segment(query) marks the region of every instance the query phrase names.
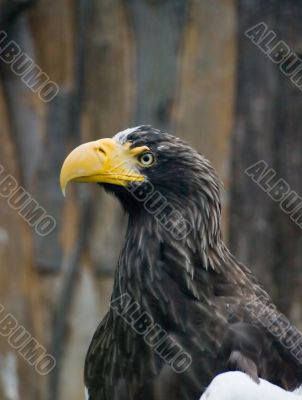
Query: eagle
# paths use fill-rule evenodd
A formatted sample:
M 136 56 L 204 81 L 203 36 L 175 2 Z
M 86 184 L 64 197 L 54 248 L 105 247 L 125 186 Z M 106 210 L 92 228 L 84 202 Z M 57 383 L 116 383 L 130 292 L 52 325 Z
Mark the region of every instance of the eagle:
M 89 400 L 198 400 L 214 377 L 226 371 L 244 371 L 257 383 L 262 379 L 287 390 L 295 390 L 302 382 L 302 370 L 298 355 L 302 336 L 274 306 L 269 296 L 259 284 L 253 275 L 229 250 L 223 240 L 221 229 L 221 184 L 214 169 L 206 158 L 181 139 L 147 125 L 127 129 L 110 138 L 101 139 L 80 145 L 67 156 L 61 169 L 60 182 L 63 194 L 69 182 L 95 182 L 118 198 L 129 218 L 123 246 L 117 265 L 109 310 L 94 334 L 85 360 L 85 383 Z

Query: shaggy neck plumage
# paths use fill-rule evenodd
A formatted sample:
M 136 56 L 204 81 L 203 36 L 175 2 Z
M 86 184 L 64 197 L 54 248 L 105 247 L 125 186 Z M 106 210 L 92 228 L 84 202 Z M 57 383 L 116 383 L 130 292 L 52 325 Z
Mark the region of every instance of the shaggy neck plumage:
M 221 264 L 222 251 L 224 247 L 221 239 L 221 223 L 220 187 L 214 174 L 207 172 L 202 177 L 188 196 L 181 196 L 174 193 L 169 193 L 165 196 L 174 211 L 180 214 L 183 219 L 188 222 L 189 229 L 184 236 L 180 238 L 163 223 L 170 215 L 163 216 L 159 211 L 158 216 L 149 214 L 143 203 L 137 203 L 133 206 L 133 199 L 127 197 L 127 204 L 123 206 L 129 212 L 129 219 L 125 242 L 118 264 L 115 283 L 115 291 L 121 294 L 127 292 L 138 301 L 143 301 L 146 290 L 152 294 L 155 299 L 162 294 L 155 291 L 165 292 L 165 281 L 157 281 L 157 277 L 161 275 L 161 261 L 164 256 L 165 264 L 172 270 L 167 273 L 176 274 L 179 285 L 184 285 L 197 296 L 194 292 L 195 259 L 202 260 L 198 267 L 206 269 L 211 268 L 215 269 L 215 264 Z M 126 207 L 131 201 L 132 207 Z

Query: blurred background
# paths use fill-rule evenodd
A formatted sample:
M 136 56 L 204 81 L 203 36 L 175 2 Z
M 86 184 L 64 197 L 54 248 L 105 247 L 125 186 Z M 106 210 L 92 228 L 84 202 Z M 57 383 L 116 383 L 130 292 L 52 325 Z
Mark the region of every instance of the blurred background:
M 125 219 L 115 199 L 107 196 L 95 185 L 69 186 L 65 200 L 60 191 L 58 179 L 61 165 L 67 153 L 75 146 L 85 141 L 111 136 L 123 129 L 141 124 L 149 124 L 172 133 L 184 139 L 210 159 L 224 183 L 223 204 L 224 236 L 231 249 L 259 278 L 280 308 L 298 327 L 302 328 L 302 260 L 302 232 L 286 213 L 244 173 L 245 168 L 262 159 L 298 193 L 302 196 L 302 93 L 243 32 L 263 20 L 298 56 L 302 55 L 302 0 L 0 0 L 0 40 L 3 32 L 59 87 L 59 93 L 48 101 L 29 88 L 8 62 L 0 61 L 0 162 L 4 169 L 1 180 L 9 174 L 56 220 L 56 229 L 43 237 L 18 214 L 5 197 L 0 197 L 0 302 L 6 314 L 11 313 L 57 361 L 56 369 L 43 377 L 19 355 L 4 336 L 0 337 L 0 400 L 77 400 L 83 398 L 83 374 L 84 358 L 93 333 L 108 307 L 115 265 L 122 242 Z

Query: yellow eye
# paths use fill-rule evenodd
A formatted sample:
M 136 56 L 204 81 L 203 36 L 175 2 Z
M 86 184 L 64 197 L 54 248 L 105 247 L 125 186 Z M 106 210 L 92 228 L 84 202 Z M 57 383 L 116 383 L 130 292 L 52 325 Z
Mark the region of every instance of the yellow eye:
M 138 160 L 141 165 L 144 166 L 148 167 L 153 165 L 155 161 L 155 159 L 154 155 L 150 152 L 146 152 L 138 156 Z

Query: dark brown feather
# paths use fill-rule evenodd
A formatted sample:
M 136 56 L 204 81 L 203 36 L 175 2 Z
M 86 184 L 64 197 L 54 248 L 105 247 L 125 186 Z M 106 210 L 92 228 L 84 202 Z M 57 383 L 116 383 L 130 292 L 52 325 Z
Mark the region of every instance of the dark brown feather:
M 85 380 L 91 400 L 157 400 L 166 399 L 197 400 L 217 373 L 234 368 L 248 373 L 256 380 L 261 377 L 283 387 L 294 389 L 302 382 L 301 368 L 296 360 L 260 322 L 252 315 L 247 306 L 251 298 L 264 296 L 269 304 L 269 297 L 258 284 L 250 271 L 236 260 L 222 241 L 220 222 L 220 184 L 210 163 L 184 142 L 168 134 L 144 126 L 126 135 L 119 135 L 115 138 L 121 142 L 130 141 L 133 147 L 146 145 L 155 153 L 157 164 L 146 172 L 146 182 L 151 183 L 184 218 L 190 222 L 192 229 L 185 238 L 178 240 L 152 215 L 146 211 L 142 202 L 137 201 L 126 189 L 109 185 L 105 188 L 117 196 L 129 214 L 129 222 L 124 247 L 118 263 L 112 297 L 113 301 L 126 294 L 139 305 L 141 313 L 145 312 L 186 352 L 192 357 L 192 364 L 184 373 L 177 373 L 146 343 L 142 335 L 137 334 L 115 309 L 111 308 L 94 335 L 86 359 Z

